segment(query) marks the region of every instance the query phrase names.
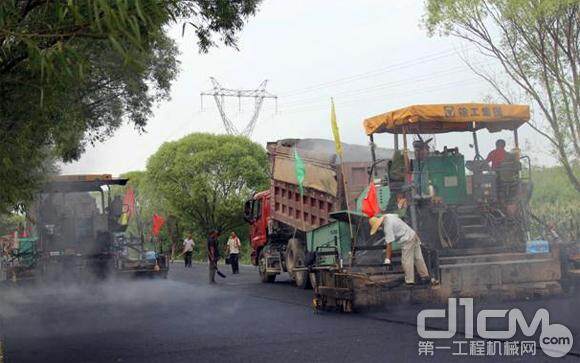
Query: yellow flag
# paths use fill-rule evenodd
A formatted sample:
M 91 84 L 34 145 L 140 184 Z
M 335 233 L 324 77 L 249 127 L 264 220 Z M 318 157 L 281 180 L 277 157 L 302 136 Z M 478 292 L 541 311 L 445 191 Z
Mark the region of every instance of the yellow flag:
M 342 160 L 343 155 L 343 151 L 338 127 L 336 117 L 334 102 L 332 98 L 331 99 L 331 125 L 335 143 L 336 150 L 337 154 L 341 157 Z

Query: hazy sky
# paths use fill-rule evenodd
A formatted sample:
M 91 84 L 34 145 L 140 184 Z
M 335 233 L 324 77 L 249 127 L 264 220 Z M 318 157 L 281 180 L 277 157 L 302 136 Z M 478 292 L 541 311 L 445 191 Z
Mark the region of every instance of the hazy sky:
M 486 83 L 472 74 L 459 56 L 473 51 L 466 44 L 452 38 L 429 38 L 419 24 L 423 13 L 423 1 L 336 0 L 300 1 L 265 0 L 256 17 L 251 19 L 240 35 L 239 50 L 224 47 L 211 49 L 209 54 L 199 54 L 192 31 L 181 37 L 181 24 L 169 30 L 181 49 L 181 71 L 172 88 L 172 99 L 159 105 L 144 134 L 139 134 L 131 125 L 125 125 L 108 141 L 89 148 L 80 161 L 63 166 L 63 173 L 121 173 L 132 170 L 144 169 L 148 158 L 164 142 L 178 139 L 192 132 L 225 133 L 224 127 L 212 98 L 205 98 L 203 112 L 200 107 L 200 92 L 211 89 L 210 76 L 216 77 L 224 87 L 252 89 L 268 78 L 268 91 L 279 96 L 277 114 L 272 100 L 266 100 L 252 138 L 260 144 L 282 138 L 332 138 L 329 122 L 330 96 L 334 97 L 342 140 L 349 143 L 368 143 L 361 124 L 364 118 L 412 104 L 433 103 L 480 102 L 491 92 Z M 253 110 L 253 101 L 244 101 L 240 112 L 237 99 L 226 100 L 226 111 L 239 129 L 244 128 Z M 471 142 L 471 135 L 457 133 L 436 137 L 437 146 L 459 146 L 468 157 L 474 155 L 467 145 Z M 525 153 L 525 144 L 541 145 L 542 140 L 525 125 L 520 133 Z M 480 143 L 484 154 L 490 149 L 498 136 L 481 132 Z M 392 136 L 381 135 L 376 139 L 381 146 L 392 147 Z M 536 145 L 534 157 L 543 163 L 549 163 L 551 158 L 536 149 L 542 149 Z M 511 133 L 501 133 L 509 145 Z M 487 66 L 490 60 L 476 60 L 482 66 Z

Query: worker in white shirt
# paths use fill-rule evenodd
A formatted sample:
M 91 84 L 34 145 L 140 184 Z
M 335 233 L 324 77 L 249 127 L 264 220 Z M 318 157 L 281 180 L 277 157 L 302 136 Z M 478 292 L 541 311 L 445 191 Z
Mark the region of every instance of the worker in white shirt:
M 192 259 L 193 251 L 195 244 L 192 238 L 192 234 L 191 233 L 187 235 L 187 237 L 183 242 L 183 252 L 184 256 L 185 268 L 191 268 L 192 266 Z
M 229 259 L 232 270 L 232 274 L 239 274 L 239 257 L 241 245 L 241 242 L 235 232 L 232 232 L 227 242 L 227 246 L 229 255 Z
M 415 274 L 414 272 L 415 266 L 421 279 L 420 283 L 430 283 L 429 273 L 422 254 L 421 247 L 421 242 L 415 231 L 395 214 L 387 214 L 380 217 L 373 217 L 368 220 L 371 226 L 370 234 L 374 235 L 382 225 L 384 232 L 386 244 L 386 253 L 385 264 L 391 264 L 392 250 L 392 243 L 396 241 L 401 245 L 402 253 L 402 265 L 405 275 L 405 284 L 410 285 L 415 284 Z

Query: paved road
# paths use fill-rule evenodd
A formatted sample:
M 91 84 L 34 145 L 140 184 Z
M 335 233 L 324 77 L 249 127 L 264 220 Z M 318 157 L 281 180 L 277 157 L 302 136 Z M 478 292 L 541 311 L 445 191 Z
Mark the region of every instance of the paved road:
M 364 314 L 313 313 L 310 307 L 311 292 L 293 288 L 287 281 L 269 285 L 258 283 L 253 267 L 242 267 L 240 275 L 229 275 L 216 286 L 208 286 L 206 265 L 197 265 L 187 270 L 179 263 L 172 268 L 169 280 L 110 281 L 96 285 L 0 290 L 0 332 L 3 336 L 4 362 L 157 362 L 238 361 L 327 362 L 426 361 L 435 362 L 458 361 L 465 357 L 453 356 L 451 351 L 436 348 L 432 357 L 417 356 L 419 340 L 415 324 L 417 311 L 423 307 L 415 306 Z M 566 324 L 572 331 L 576 339 L 573 350 L 580 353 L 580 321 L 577 296 L 538 301 L 492 305 L 505 308 L 518 307 L 532 314 L 538 307 L 547 307 L 551 314 L 551 321 Z M 538 348 L 536 356 L 511 359 L 519 362 L 544 361 L 548 358 Z M 450 341 L 438 341 L 436 346 L 450 346 L 455 352 L 459 346 Z M 568 355 L 564 361 L 577 361 L 578 357 Z M 503 357 L 490 357 L 489 361 L 508 360 Z M 470 351 L 465 345 L 461 351 Z M 465 340 L 459 335 L 455 340 Z

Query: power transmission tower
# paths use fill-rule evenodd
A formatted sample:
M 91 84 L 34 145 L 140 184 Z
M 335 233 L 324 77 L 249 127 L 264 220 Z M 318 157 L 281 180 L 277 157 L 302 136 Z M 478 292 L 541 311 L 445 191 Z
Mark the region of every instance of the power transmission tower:
M 222 87 L 214 77 L 209 77 L 213 85 L 213 91 L 201 92 L 201 107 L 203 111 L 203 96 L 213 96 L 221 116 L 227 133 L 231 135 L 242 135 L 248 137 L 250 137 L 253 131 L 262 107 L 263 101 L 266 98 L 271 98 L 275 100 L 276 104 L 276 113 L 277 111 L 277 96 L 266 91 L 267 80 L 265 80 L 259 85 L 257 89 L 252 90 L 236 89 L 229 89 Z M 254 112 L 250 120 L 244 129 L 240 131 L 235 126 L 228 117 L 224 109 L 225 97 L 238 97 L 239 108 L 241 109 L 241 98 L 254 98 L 255 100 Z

